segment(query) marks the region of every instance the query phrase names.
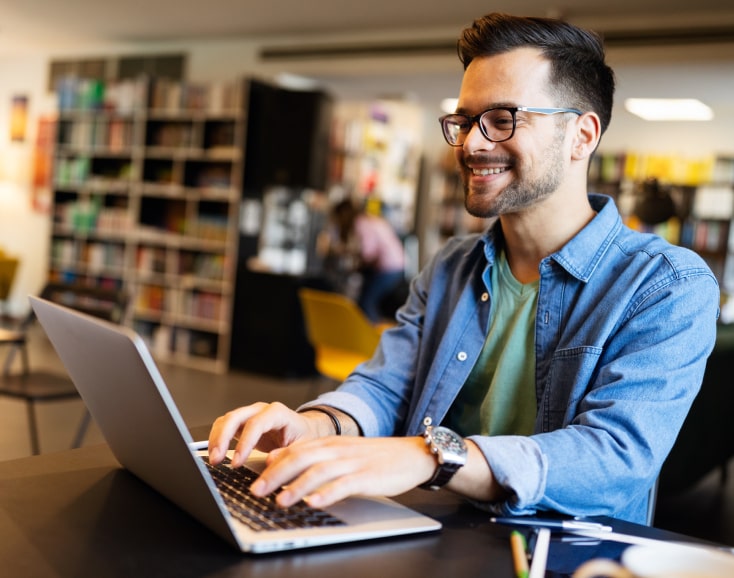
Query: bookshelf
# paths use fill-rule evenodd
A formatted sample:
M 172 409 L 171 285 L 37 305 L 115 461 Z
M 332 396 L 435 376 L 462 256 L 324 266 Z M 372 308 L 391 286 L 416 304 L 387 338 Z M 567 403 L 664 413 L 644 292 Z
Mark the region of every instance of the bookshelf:
M 239 210 L 243 179 L 247 84 L 244 80 L 214 85 L 189 85 L 185 83 L 144 79 L 107 86 L 82 81 L 62 83 L 57 118 L 49 272 L 50 281 L 88 286 L 121 288 L 129 293 L 131 304 L 122 321 L 136 330 L 148 343 L 157 359 L 221 373 L 228 369 L 232 311 L 237 257 Z
M 734 158 L 722 155 L 691 158 L 660 154 L 627 153 L 601 153 L 596 155 L 590 167 L 590 190 L 609 194 L 616 199 L 626 223 L 635 229 L 655 232 L 673 243 L 690 248 L 700 254 L 707 262 L 718 279 L 724 292 L 734 295 L 734 228 L 731 223 L 734 218 Z M 649 178 L 656 178 L 669 193 L 676 208 L 675 216 L 661 223 L 651 225 L 641 222 L 633 213 L 640 183 Z
M 421 167 L 421 157 L 424 119 L 422 109 L 415 103 L 404 101 L 384 99 L 385 100 L 340 102 L 335 105 L 330 156 L 329 179 L 334 190 L 341 191 L 359 201 L 371 201 L 374 206 L 380 206 L 382 215 L 391 223 L 400 236 L 408 235 L 415 230 L 415 217 Z

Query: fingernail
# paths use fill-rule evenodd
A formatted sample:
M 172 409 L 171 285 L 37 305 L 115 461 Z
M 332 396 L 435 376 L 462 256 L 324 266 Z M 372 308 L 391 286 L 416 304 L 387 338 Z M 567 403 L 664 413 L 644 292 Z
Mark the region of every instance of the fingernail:
M 319 494 L 312 494 L 302 498 L 309 506 L 317 508 L 321 506 L 322 500 Z
M 251 492 L 256 495 L 262 497 L 265 491 L 265 481 L 259 479 L 252 483 L 250 488 Z
M 218 449 L 217 448 L 213 448 L 209 450 L 209 458 L 211 462 L 218 462 L 219 460 L 220 454 Z
M 292 494 L 287 490 L 282 490 L 278 495 L 276 500 L 278 504 L 282 507 L 287 508 L 293 505 L 294 501 Z

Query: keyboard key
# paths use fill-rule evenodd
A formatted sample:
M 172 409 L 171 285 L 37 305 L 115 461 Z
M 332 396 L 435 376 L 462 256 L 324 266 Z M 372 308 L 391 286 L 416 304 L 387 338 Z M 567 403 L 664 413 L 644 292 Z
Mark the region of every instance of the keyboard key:
M 238 520 L 253 530 L 260 531 L 283 529 L 330 527 L 344 525 L 343 521 L 322 510 L 311 507 L 302 500 L 287 509 L 277 506 L 273 495 L 262 498 L 252 495 L 248 488 L 257 477 L 256 473 L 246 467 L 232 468 L 228 459 L 220 465 L 212 466 L 205 458 L 204 460 L 215 483 L 230 513 Z

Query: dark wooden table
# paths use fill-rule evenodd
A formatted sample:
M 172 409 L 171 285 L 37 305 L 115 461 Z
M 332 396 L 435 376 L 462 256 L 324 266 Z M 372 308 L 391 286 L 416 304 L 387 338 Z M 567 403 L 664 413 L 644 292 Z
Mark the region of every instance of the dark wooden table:
M 508 577 L 513 576 L 509 543 L 509 528 L 490 523 L 489 516 L 446 492 L 412 491 L 398 499 L 444 523 L 443 531 L 427 535 L 396 538 L 339 546 L 266 555 L 243 555 L 119 466 L 106 446 L 101 445 L 0 463 L 0 575 L 11 577 L 97 577 L 101 578 L 140 577 L 280 577 L 399 578 Z M 617 557 L 625 546 L 606 542 L 582 546 L 554 540 L 551 545 L 547 576 L 567 576 L 584 560 L 600 555 Z M 618 531 L 665 539 L 684 539 L 680 535 L 610 520 Z

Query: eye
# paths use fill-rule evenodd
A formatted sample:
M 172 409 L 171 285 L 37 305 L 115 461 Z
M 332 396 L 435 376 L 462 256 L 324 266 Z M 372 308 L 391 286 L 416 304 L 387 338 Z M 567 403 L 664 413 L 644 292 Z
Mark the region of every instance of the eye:
M 498 109 L 494 110 L 488 111 L 483 118 L 483 122 L 487 128 L 503 131 L 512 130 L 513 126 L 513 117 L 512 113 L 506 110 Z
M 454 117 L 451 117 L 450 121 L 458 130 L 463 131 L 470 129 L 472 124 L 471 120 L 467 117 L 462 115 L 458 115 Z

